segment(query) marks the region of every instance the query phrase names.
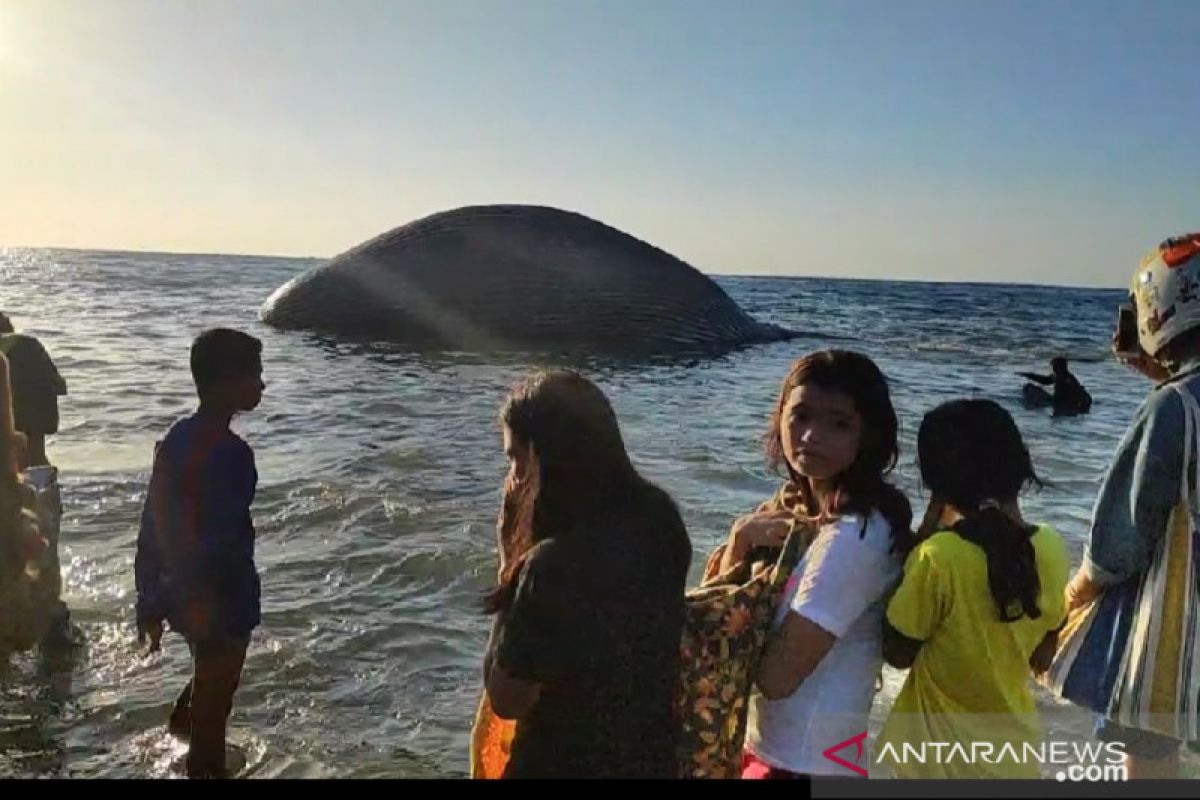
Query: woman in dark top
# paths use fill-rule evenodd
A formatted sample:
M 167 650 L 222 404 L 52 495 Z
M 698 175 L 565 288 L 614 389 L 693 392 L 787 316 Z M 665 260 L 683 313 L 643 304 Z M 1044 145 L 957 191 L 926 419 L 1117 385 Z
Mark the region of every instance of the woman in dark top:
M 535 373 L 513 389 L 502 410 L 504 443 L 511 470 L 505 484 L 504 514 L 512 519 L 500 526 L 501 580 L 485 601 L 495 620 L 483 668 L 487 695 L 497 717 L 519 720 L 505 778 L 591 777 L 675 777 L 678 721 L 673 710 L 678 688 L 684 586 L 691 556 L 690 541 L 677 509 L 667 494 L 640 476 L 629 460 L 612 407 L 597 386 L 577 374 L 563 371 Z

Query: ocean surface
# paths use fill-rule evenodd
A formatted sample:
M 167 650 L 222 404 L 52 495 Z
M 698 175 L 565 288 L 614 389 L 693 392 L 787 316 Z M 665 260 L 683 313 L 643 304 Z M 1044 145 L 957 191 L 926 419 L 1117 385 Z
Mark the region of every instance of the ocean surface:
M 186 355 L 192 336 L 220 324 L 245 328 L 264 340 L 267 390 L 261 409 L 234 422 L 256 451 L 261 482 L 255 506 L 265 619 L 252 644 L 231 724 L 231 738 L 246 752 L 251 776 L 464 776 L 487 624 L 476 604 L 494 574 L 494 526 L 504 465 L 496 414 L 507 387 L 533 364 L 561 363 L 545 357 L 414 354 L 395 347 L 351 345 L 262 327 L 256 310 L 275 287 L 319 262 L 293 259 L 42 250 L 0 250 L 0 308 L 48 347 L 70 387 L 49 453 L 61 470 L 65 507 L 62 536 L 65 591 L 82 643 L 72 656 L 19 655 L 0 671 L 0 776 L 166 776 L 178 750 L 162 732 L 170 704 L 187 677 L 187 652 L 179 638 L 168 636 L 162 656 L 141 659 L 134 644 L 132 563 L 138 518 L 155 439 L 194 405 Z M 899 479 L 920 514 L 924 501 L 915 473 L 915 433 L 922 413 L 945 399 L 975 395 L 999 400 L 1014 413 L 1048 488 L 1024 499 L 1027 518 L 1056 525 L 1078 558 L 1103 470 L 1149 384 L 1107 356 L 1120 291 L 1001 285 L 873 282 L 802 278 L 716 278 L 741 306 L 760 319 L 822 334 L 811 339 L 751 347 L 712 360 L 572 361 L 610 394 L 637 467 L 677 498 L 691 535 L 697 563 L 726 535 L 731 521 L 767 497 L 778 482 L 765 471 L 760 439 L 778 387 L 793 358 L 831 344 L 866 351 L 889 375 L 903 428 Z M 1048 371 L 1048 358 L 1064 353 L 1096 400 L 1091 416 L 1064 420 L 1022 409 L 1016 370 Z M 1039 695 L 1052 735 L 1087 737 L 1088 718 Z M 901 679 L 890 670 L 872 716 L 877 726 Z

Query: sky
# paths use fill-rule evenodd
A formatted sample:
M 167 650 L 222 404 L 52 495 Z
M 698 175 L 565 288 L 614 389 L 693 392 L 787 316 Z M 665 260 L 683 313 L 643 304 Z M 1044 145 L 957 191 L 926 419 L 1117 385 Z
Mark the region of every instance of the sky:
M 1200 2 L 1156 0 L 801 1 L 607 0 L 0 0 L 0 245 L 328 257 L 401 223 L 456 206 L 501 202 L 544 204 L 578 211 L 654 243 L 706 272 L 1125 286 L 1143 252 L 1167 236 L 1200 228 Z

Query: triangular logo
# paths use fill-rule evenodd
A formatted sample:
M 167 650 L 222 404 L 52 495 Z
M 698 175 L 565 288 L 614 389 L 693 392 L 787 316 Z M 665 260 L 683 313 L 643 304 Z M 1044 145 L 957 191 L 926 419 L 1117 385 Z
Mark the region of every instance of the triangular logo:
M 858 761 L 862 758 L 864 751 L 864 743 L 868 733 L 866 731 L 833 746 L 823 752 L 824 757 L 853 771 L 863 777 L 869 777 L 866 769 L 858 765 Z M 853 763 L 842 758 L 836 753 L 852 745 L 857 749 Z

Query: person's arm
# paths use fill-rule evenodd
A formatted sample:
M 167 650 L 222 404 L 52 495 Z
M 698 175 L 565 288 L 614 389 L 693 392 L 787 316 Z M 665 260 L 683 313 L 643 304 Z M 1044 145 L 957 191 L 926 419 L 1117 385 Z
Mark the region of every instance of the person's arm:
M 924 642 L 920 640 L 910 638 L 901 633 L 885 618 L 884 623 L 883 646 L 883 654 L 885 662 L 897 669 L 908 669 L 913 665 Z
M 162 496 L 165 480 L 164 473 L 166 469 L 165 460 L 159 460 L 157 448 L 142 512 L 136 543 L 134 566 L 136 595 L 135 618 L 139 644 L 148 644 L 148 653 L 158 649 L 163 631 L 163 623 L 166 617 L 163 552 L 161 537 L 165 531 L 163 518 L 164 500 Z
M 895 568 L 890 554 L 875 549 L 864 539 L 861 520 L 851 517 L 839 521 L 825 530 L 810 547 L 799 585 L 781 625 L 769 638 L 755 681 L 765 697 L 774 700 L 789 696 L 809 677 L 836 643 L 862 615 L 889 587 Z
M 36 394 L 43 395 L 51 400 L 67 393 L 67 384 L 60 374 L 54 362 L 40 341 L 32 337 L 23 337 L 19 346 L 28 352 L 23 356 L 28 359 L 29 367 L 28 373 L 31 377 L 34 385 L 29 388 Z
M 509 607 L 497 615 L 485 664 L 485 688 L 493 710 L 500 719 L 519 719 L 527 716 L 536 704 L 544 683 L 570 679 L 566 664 L 569 657 L 563 629 L 564 621 L 570 617 L 573 599 L 567 589 L 569 581 L 553 541 L 540 545 L 530 552 L 521 568 L 512 602 Z
M 496 644 L 503 624 L 499 615 L 494 623 L 489 643 L 484 666 L 486 692 L 494 713 L 501 719 L 512 720 L 526 716 L 532 710 L 540 696 L 541 685 L 535 681 L 520 678 L 511 674 L 501 666 L 496 665 Z
M 1133 578 L 1148 568 L 1154 549 L 1165 534 L 1179 497 L 1184 467 L 1184 423 L 1182 401 L 1171 388 L 1160 388 L 1146 401 L 1122 441 L 1100 491 L 1082 564 L 1067 588 L 1068 605 L 1072 608 L 1091 602 L 1107 586 Z
M 47 353 L 47 357 L 51 371 L 50 378 L 53 390 L 57 396 L 64 396 L 68 394 L 68 388 L 66 380 L 62 377 L 54 363 Z
M 796 520 L 791 512 L 780 510 L 775 511 L 759 511 L 740 518 L 734 522 L 714 575 L 705 575 L 705 579 L 726 573 L 758 548 L 776 549 L 782 547 Z
M 1053 538 L 1040 544 L 1037 553 L 1039 580 L 1041 585 L 1039 607 L 1042 613 L 1037 622 L 1045 624 L 1048 629 L 1042 640 L 1030 656 L 1029 663 L 1032 671 L 1036 674 L 1045 673 L 1050 667 L 1057 650 L 1059 634 L 1067 622 L 1068 612 L 1064 589 L 1067 585 L 1071 570 L 1071 556 L 1064 541 L 1055 533 Z
M 1047 376 L 1026 372 L 1016 372 L 1018 376 L 1023 377 L 1036 383 L 1043 385 L 1052 385 L 1055 381 L 1054 376 Z
M 937 562 L 935 540 L 928 540 L 916 547 L 906 560 L 903 579 L 889 602 L 884 623 L 884 660 L 897 669 L 908 669 L 915 662 L 924 643 L 930 639 L 950 612 L 952 601 L 952 583 Z
M 768 700 L 777 700 L 790 696 L 813 672 L 836 643 L 838 637 L 818 624 L 794 611 L 789 611 L 779 629 L 772 634 L 761 662 L 756 684 Z

